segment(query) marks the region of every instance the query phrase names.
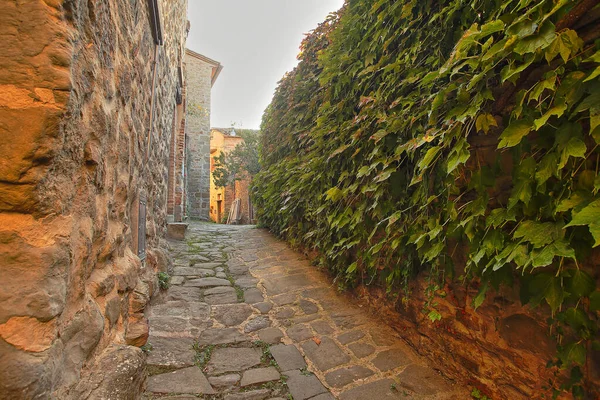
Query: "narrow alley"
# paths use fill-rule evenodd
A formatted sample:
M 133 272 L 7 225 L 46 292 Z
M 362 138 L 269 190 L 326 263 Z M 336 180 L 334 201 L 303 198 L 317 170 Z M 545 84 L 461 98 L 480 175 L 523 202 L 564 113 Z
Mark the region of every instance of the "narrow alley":
M 162 291 L 149 308 L 150 336 L 146 347 L 149 374 L 145 399 L 174 398 L 181 400 L 198 398 L 236 400 L 289 399 L 299 400 L 324 400 L 336 398 L 343 400 L 382 399 L 462 399 L 469 397 L 464 390 L 449 383 L 422 360 L 384 323 L 346 295 L 338 294 L 330 278 L 311 265 L 307 259 L 264 230 L 249 226 L 231 226 L 195 222 L 190 224 L 185 241 L 170 241 L 173 262 L 169 288 Z

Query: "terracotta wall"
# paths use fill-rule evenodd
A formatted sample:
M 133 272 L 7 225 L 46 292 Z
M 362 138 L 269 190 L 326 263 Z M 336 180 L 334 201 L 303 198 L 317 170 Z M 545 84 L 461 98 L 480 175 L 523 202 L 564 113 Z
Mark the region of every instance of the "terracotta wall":
M 449 283 L 437 290 L 433 299 L 442 317 L 441 321 L 432 322 L 423 310 L 427 301 L 426 288 L 429 284 L 427 274 L 421 273 L 410 286 L 409 302 L 404 303 L 400 300 L 403 293 L 386 293 L 383 289 L 372 286 L 361 286 L 354 292 L 364 301 L 368 302 L 376 313 L 380 314 L 386 322 L 395 328 L 399 337 L 405 340 L 420 354 L 430 359 L 432 365 L 446 376 L 467 387 L 480 389 L 482 393 L 496 400 L 552 399 L 549 381 L 560 382 L 555 374 L 565 373 L 555 368 L 547 368 L 547 362 L 556 357 L 556 330 L 547 324 L 552 312 L 546 303 L 534 308 L 521 304 L 518 283 L 510 287 L 505 285 L 496 290 L 490 289 L 483 303 L 476 311 L 471 304 L 479 289 L 476 284 L 464 285 L 459 282 Z M 589 350 L 585 372 L 594 387 L 586 398 L 592 399 L 600 386 L 600 351 Z M 600 261 L 600 252 L 595 252 L 586 268 L 593 274 L 594 266 Z M 465 272 L 459 269 L 467 262 L 458 255 L 455 260 L 457 266 L 456 277 Z M 571 399 L 571 395 L 560 395 L 559 399 Z
M 155 96 L 156 100 L 152 133 L 149 128 L 155 48 L 145 1 L 24 0 L 0 2 L 0 158 L 0 346 L 0 399 L 49 398 L 88 398 L 82 391 L 97 360 L 117 344 L 143 345 L 148 329 L 141 311 L 156 289 L 156 270 L 167 266 L 160 241 L 165 231 L 169 146 L 173 125 L 177 66 L 186 35 L 186 0 L 165 0 L 163 19 L 164 46 L 159 47 Z M 139 195 L 147 195 L 147 260 L 137 257 L 136 222 Z M 141 351 L 123 348 L 138 360 Z

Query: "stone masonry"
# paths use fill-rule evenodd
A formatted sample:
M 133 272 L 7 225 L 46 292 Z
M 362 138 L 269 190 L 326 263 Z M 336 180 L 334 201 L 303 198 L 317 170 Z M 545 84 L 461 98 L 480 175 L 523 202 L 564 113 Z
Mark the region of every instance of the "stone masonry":
M 150 323 L 150 335 L 147 348 L 149 377 L 144 400 L 171 399 L 190 400 L 198 398 L 232 400 L 334 400 L 418 399 L 459 400 L 471 398 L 465 388 L 446 379 L 423 359 L 367 307 L 348 295 L 338 293 L 328 276 L 312 267 L 307 259 L 265 231 L 249 226 L 236 226 L 191 222 L 185 241 L 171 242 L 171 254 L 174 260 L 169 288 L 156 297 L 147 311 Z
M 120 0 L 85 1 L 81 0 L 3 0 L 0 5 L 0 231 L 0 399 L 136 399 L 144 382 L 144 356 L 140 349 L 148 335 L 148 325 L 142 310 L 157 290 L 157 272 L 168 267 L 162 238 L 166 229 L 166 197 L 170 138 L 174 127 L 175 95 L 180 84 L 176 70 L 182 60 L 187 32 L 187 0 L 126 1 Z M 153 32 L 149 7 L 155 2 L 160 12 L 163 44 Z M 146 198 L 146 218 L 139 222 L 140 200 Z M 139 245 L 146 242 L 146 259 Z
M 188 216 L 193 219 L 208 220 L 210 203 L 210 114 L 211 88 L 222 68 L 219 63 L 204 56 L 187 49 L 185 55 L 187 81 L 186 120 L 187 155 L 186 154 L 187 204 Z

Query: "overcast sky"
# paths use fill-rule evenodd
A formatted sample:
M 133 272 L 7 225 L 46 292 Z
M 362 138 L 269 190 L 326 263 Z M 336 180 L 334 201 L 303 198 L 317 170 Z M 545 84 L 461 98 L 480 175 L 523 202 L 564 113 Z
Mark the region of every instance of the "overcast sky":
M 263 112 L 270 102 L 277 83 L 287 71 L 291 70 L 297 63 L 296 57 L 304 34 L 313 29 L 326 18 L 329 12 L 339 9 L 343 4 L 343 0 L 188 0 L 188 17 L 191 23 L 191 28 L 187 41 L 188 48 L 220 62 L 224 67 L 212 90 L 211 126 L 216 127 L 230 127 L 233 123 L 237 127 L 259 129 Z

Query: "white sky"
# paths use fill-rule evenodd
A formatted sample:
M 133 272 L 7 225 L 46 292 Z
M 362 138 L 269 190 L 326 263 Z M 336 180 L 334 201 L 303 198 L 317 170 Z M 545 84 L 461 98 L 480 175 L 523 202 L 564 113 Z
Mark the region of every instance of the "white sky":
M 220 62 L 224 67 L 213 88 L 212 99 L 211 127 L 228 127 L 233 124 L 241 128 L 258 129 L 264 110 L 271 101 L 275 87 L 286 71 L 291 70 L 297 63 L 296 57 L 304 34 L 313 29 L 326 18 L 329 12 L 339 9 L 343 4 L 343 0 L 188 0 L 188 18 L 191 23 L 191 28 L 187 41 L 188 48 Z

